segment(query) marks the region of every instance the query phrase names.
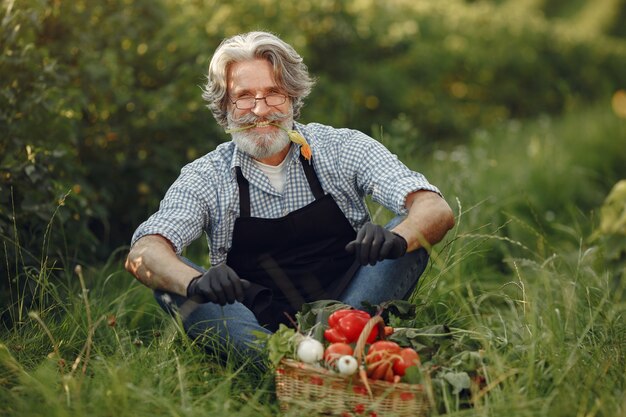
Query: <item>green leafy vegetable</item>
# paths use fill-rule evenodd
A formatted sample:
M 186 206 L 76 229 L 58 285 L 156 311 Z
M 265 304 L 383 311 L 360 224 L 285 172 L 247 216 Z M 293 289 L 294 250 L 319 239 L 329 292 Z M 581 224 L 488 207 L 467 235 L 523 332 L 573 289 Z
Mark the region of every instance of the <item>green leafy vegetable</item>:
M 416 306 L 412 303 L 405 300 L 390 300 L 377 305 L 374 305 L 367 302 L 362 303 L 364 309 L 373 315 L 380 313 L 386 323 L 389 323 L 389 315 L 393 315 L 402 320 L 407 320 L 415 318 Z
M 274 334 L 268 335 L 264 333 L 258 333 L 257 335 L 259 342 L 264 343 L 268 354 L 268 358 L 273 366 L 277 366 L 281 359 L 285 357 L 294 358 L 297 346 L 298 340 L 302 335 L 296 332 L 295 329 L 290 328 L 283 324 L 280 324 L 278 329 Z
M 433 354 L 439 350 L 442 345 L 449 344 L 453 338 L 449 328 L 445 325 L 435 325 L 417 329 L 413 328 L 398 328 L 394 329 L 394 333 L 387 338 L 394 341 L 400 345 L 414 348 L 420 355 L 423 359 L 426 357 L 430 358 Z
M 447 372 L 442 375 L 443 379 L 450 384 L 453 388 L 453 394 L 458 394 L 464 389 L 469 389 L 471 385 L 471 381 L 469 375 L 465 372 Z

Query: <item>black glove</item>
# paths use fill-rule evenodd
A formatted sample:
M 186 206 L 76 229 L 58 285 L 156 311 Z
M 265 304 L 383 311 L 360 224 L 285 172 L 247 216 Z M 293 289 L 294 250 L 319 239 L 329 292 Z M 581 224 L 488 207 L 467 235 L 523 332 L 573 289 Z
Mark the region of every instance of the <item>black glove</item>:
M 236 272 L 225 263 L 210 268 L 207 272 L 192 279 L 188 285 L 187 290 L 187 298 L 201 303 L 212 302 L 221 305 L 231 304 L 236 301 L 243 302 L 244 294 L 244 290 L 251 285 L 247 280 L 240 279 Z
M 374 265 L 379 261 L 386 259 L 395 259 L 401 257 L 406 253 L 408 244 L 406 240 L 401 236 L 382 227 L 368 221 L 358 232 L 355 240 L 348 243 L 345 248 L 348 252 L 355 254 L 355 258 L 359 261 L 361 265 Z

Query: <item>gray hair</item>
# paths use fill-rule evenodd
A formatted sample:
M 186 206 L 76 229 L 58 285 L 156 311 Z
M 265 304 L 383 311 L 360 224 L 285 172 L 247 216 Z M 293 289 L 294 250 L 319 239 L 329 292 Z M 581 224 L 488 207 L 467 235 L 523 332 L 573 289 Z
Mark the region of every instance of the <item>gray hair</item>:
M 294 121 L 298 118 L 305 99 L 310 92 L 314 84 L 314 80 L 309 76 L 308 70 L 301 57 L 294 48 L 272 33 L 256 31 L 237 35 L 222 41 L 212 58 L 209 67 L 206 84 L 203 90 L 202 98 L 208 102 L 207 106 L 211 111 L 217 122 L 223 127 L 227 127 L 227 107 L 228 103 L 227 90 L 227 73 L 230 66 L 234 63 L 247 61 L 262 58 L 272 63 L 275 80 L 279 87 L 286 92 L 292 101 Z

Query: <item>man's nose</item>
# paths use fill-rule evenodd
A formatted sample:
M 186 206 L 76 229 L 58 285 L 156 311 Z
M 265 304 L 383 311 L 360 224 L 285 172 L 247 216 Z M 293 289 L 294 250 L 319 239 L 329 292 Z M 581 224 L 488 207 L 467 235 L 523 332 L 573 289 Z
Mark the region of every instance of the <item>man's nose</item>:
M 270 112 L 271 108 L 267 104 L 264 97 L 257 97 L 255 102 L 255 106 L 251 109 L 252 112 L 258 116 L 262 116 L 267 114 Z

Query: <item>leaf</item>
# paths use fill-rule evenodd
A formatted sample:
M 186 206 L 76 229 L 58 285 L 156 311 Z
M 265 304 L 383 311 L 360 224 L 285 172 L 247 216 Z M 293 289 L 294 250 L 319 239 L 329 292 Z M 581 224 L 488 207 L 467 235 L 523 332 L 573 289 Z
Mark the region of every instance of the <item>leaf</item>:
M 404 300 L 390 300 L 377 305 L 374 305 L 366 301 L 362 302 L 364 309 L 372 314 L 380 313 L 386 323 L 389 323 L 389 315 L 391 314 L 402 320 L 415 319 L 416 306 L 411 302 Z
M 418 384 L 422 382 L 423 376 L 419 366 L 411 366 L 406 369 L 405 374 L 403 378 L 403 381 L 410 384 Z
M 479 352 L 473 351 L 463 351 L 453 356 L 450 360 L 450 365 L 455 369 L 460 371 L 471 372 L 483 366 L 483 360 Z
M 450 384 L 453 388 L 453 393 L 458 394 L 464 389 L 469 389 L 471 385 L 471 380 L 469 376 L 466 372 L 447 372 L 442 375 L 442 378 Z
M 385 303 L 381 304 L 381 308 L 382 308 L 389 313 L 403 320 L 412 319 L 415 317 L 416 307 L 413 303 L 403 300 L 392 300 Z
M 267 338 L 266 343 L 266 348 L 268 353 L 268 357 L 271 363 L 275 366 L 277 366 L 281 359 L 286 356 L 291 357 L 295 354 L 296 344 L 296 340 L 298 335 L 294 329 L 290 328 L 283 324 L 280 324 L 278 330 Z
M 396 328 L 393 333 L 388 339 L 397 343 L 402 346 L 411 347 L 417 351 L 420 355 L 427 354 L 431 354 L 438 350 L 443 343 L 453 339 L 448 327 L 444 325 L 436 325 L 417 329 L 413 328 Z
M 328 326 L 328 318 L 334 311 L 342 309 L 348 309 L 352 308 L 351 306 L 335 300 L 319 300 L 317 301 L 303 304 L 300 310 L 296 315 L 296 319 L 298 326 L 300 332 L 304 334 L 311 332 L 311 337 L 323 343 L 323 332 Z

